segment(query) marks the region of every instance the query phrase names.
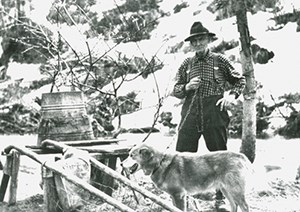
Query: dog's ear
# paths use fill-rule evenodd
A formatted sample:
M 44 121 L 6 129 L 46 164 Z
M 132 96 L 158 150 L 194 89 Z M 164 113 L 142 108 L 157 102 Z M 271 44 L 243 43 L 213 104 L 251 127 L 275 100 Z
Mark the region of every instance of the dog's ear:
M 141 148 L 139 151 L 140 154 L 144 160 L 148 160 L 152 158 L 153 154 L 148 148 Z

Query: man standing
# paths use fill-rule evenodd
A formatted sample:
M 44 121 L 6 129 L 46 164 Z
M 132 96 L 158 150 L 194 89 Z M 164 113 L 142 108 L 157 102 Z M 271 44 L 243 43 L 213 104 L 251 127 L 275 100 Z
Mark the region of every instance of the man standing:
M 198 144 L 199 138 L 203 135 L 208 151 L 227 150 L 227 130 L 229 123 L 229 118 L 226 107 L 240 95 L 245 86 L 245 78 L 238 73 L 224 56 L 220 54 L 213 53 L 208 49 L 208 45 L 213 39 L 215 34 L 208 31 L 200 22 L 196 22 L 191 26 L 190 35 L 184 40 L 190 42 L 192 49 L 196 52 L 193 57 L 185 59 L 179 68 L 176 77 L 176 81 L 173 92 L 175 97 L 185 99 L 181 113 L 181 121 L 178 130 L 178 134 L 176 150 L 182 152 L 196 152 L 198 148 Z M 222 195 L 218 192 L 216 198 L 222 200 Z M 230 90 L 227 94 L 224 89 L 228 87 L 230 84 Z

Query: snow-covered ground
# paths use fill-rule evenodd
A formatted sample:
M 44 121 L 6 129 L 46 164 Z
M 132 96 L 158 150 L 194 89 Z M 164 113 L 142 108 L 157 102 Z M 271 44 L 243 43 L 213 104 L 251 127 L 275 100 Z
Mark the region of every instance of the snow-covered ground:
M 300 144 L 300 139 L 296 139 L 286 140 L 279 137 L 276 137 L 269 140 L 257 140 L 256 145 L 256 158 L 254 164 L 255 169 L 260 171 L 263 170 L 265 165 L 274 166 L 278 166 L 282 169 L 270 172 L 266 175 L 267 179 L 257 179 L 256 184 L 265 181 L 263 180 L 272 181 L 279 179 L 285 182 L 291 182 L 295 180 L 297 168 L 300 164 L 299 154 Z M 26 156 L 21 156 L 21 162 L 19 174 L 19 179 L 17 192 L 17 200 L 22 200 L 36 194 L 42 194 L 43 192 L 39 185 L 41 178 L 41 165 Z M 37 135 L 23 135 L 25 136 L 14 135 L 10 136 L 0 136 L 0 152 L 9 145 L 23 146 L 26 145 L 35 145 L 37 141 Z M 175 138 L 167 136 L 167 137 L 159 133 L 153 133 L 147 140 L 147 142 L 155 143 L 160 149 L 165 149 L 170 145 L 170 149 L 175 149 Z M 144 134 L 121 134 L 120 137 L 126 139 L 124 142 L 133 144 L 141 142 L 146 135 Z M 241 141 L 238 139 L 230 139 L 228 143 L 228 149 L 232 151 L 239 152 Z M 208 152 L 205 146 L 203 139 L 200 139 L 199 152 L 200 154 L 204 154 Z M 54 156 L 41 156 L 47 158 L 52 161 Z M 2 162 L 5 162 L 5 156 L 1 155 L 0 158 Z M 2 179 L 2 172 L 0 172 L 0 179 Z M 5 196 L 5 201 L 7 201 L 8 195 Z M 120 170 L 119 166 L 116 170 Z

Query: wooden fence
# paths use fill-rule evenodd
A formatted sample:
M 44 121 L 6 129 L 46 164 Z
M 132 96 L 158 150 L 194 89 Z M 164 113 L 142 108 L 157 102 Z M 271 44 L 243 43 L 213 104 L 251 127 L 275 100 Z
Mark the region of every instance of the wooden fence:
M 43 176 L 44 180 L 44 196 L 47 212 L 57 211 L 57 201 L 54 200 L 52 188 L 54 184 L 53 179 L 53 173 L 57 174 L 79 187 L 100 198 L 109 204 L 122 211 L 127 212 L 134 212 L 134 210 L 91 185 L 85 181 L 73 175 L 65 174 L 63 169 L 52 161 L 48 161 L 42 158 L 38 155 L 25 147 L 19 147 L 11 145 L 7 147 L 4 151 L 7 155 L 7 163 L 4 170 L 0 191 L 0 201 L 3 201 L 9 179 L 11 178 L 9 197 L 9 204 L 12 204 L 16 203 L 17 180 L 20 161 L 20 153 L 27 156 L 42 165 L 43 169 L 45 169 Z M 172 212 L 183 212 L 171 204 L 126 178 L 114 170 L 103 164 L 91 156 L 89 156 L 90 163 L 101 171 L 126 185 L 166 209 Z M 61 150 L 64 149 L 75 149 L 75 147 L 71 147 L 62 143 L 50 140 L 44 140 L 41 146 L 51 146 Z

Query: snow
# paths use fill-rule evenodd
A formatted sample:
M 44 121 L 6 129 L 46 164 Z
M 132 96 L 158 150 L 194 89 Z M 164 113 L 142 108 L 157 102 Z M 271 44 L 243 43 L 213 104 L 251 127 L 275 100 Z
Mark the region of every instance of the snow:
M 300 49 L 297 47 L 300 46 L 300 37 L 298 33 L 295 33 L 296 29 L 296 23 L 288 23 L 282 30 L 269 32 L 266 33 L 267 35 L 261 39 L 257 39 L 257 42 L 267 49 L 272 50 L 275 54 L 274 58 L 268 64 L 264 65 L 256 64 L 255 67 L 255 75 L 258 80 L 263 84 L 265 90 L 269 91 L 271 93 L 276 97 L 288 93 L 295 92 L 299 91 L 300 85 L 299 87 L 300 67 L 299 61 Z
M 32 0 L 32 5 L 34 5 L 34 9 L 31 12 L 30 16 L 34 22 L 41 24 L 45 24 L 48 23 L 46 16 L 48 15 L 49 9 L 52 5 L 52 3 L 54 0 L 43 1 L 37 0 Z
M 280 0 L 279 3 L 280 1 L 279 5 L 282 9 L 282 13 L 289 13 L 294 12 L 295 9 L 299 9 L 300 7 L 300 1 L 296 0 Z
M 7 74 L 7 75 L 11 77 L 11 80 L 19 80 L 23 79 L 23 82 L 27 82 L 29 83 L 36 80 L 39 80 L 44 77 L 39 71 L 40 64 L 22 64 L 14 62 L 11 62 L 8 67 Z

